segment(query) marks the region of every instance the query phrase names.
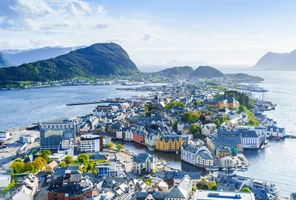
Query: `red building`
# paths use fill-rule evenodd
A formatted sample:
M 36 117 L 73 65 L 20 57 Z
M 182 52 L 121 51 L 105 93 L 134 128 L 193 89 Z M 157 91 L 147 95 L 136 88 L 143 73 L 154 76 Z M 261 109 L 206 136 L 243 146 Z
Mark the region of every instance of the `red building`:
M 145 142 L 145 132 L 143 131 L 136 131 L 138 132 L 134 132 L 133 135 L 133 140 L 134 142 L 143 143 Z

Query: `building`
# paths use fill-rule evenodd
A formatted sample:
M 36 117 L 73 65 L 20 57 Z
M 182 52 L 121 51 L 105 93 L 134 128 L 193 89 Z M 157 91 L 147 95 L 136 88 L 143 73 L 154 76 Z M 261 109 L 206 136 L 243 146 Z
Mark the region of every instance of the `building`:
M 86 198 L 91 198 L 92 196 L 93 183 L 87 178 L 82 176 L 82 174 L 78 171 L 66 170 L 61 173 L 62 174 L 58 174 L 55 178 L 50 184 L 47 190 L 48 190 L 48 200 L 82 200 Z
M 156 144 L 156 141 L 158 137 L 158 134 L 157 134 L 153 132 L 152 132 L 148 134 L 147 134 L 145 138 L 145 145 L 150 148 L 154 148 Z
M 5 131 L 0 131 L 0 143 L 3 143 L 12 138 L 9 132 Z
M 146 135 L 144 131 L 145 130 L 138 130 L 134 132 L 133 135 L 133 141 L 139 143 L 144 143 L 145 141 L 145 135 Z
M 224 168 L 234 168 L 235 166 L 235 161 L 229 156 L 224 156 L 226 157 L 222 157 L 220 160 L 221 166 Z
M 81 135 L 80 138 L 80 151 L 83 152 L 90 152 L 90 153 L 94 152 L 98 152 L 103 150 L 103 138 L 100 136 L 91 134 L 87 134 L 85 135 Z
M 52 173 L 54 170 L 58 165 L 56 161 L 53 161 L 49 163 L 45 166 L 45 171 L 48 173 Z
M 7 174 L 0 174 L 0 188 L 3 188 L 9 185 L 11 181 L 11 175 Z
M 154 168 L 155 163 L 154 158 L 154 157 L 146 153 L 141 153 L 134 157 L 133 166 L 133 171 L 139 174 L 143 174 L 152 172 Z
M 23 134 L 25 135 L 21 135 L 19 138 L 19 141 L 22 143 L 30 143 L 31 144 L 35 142 L 36 138 L 36 137 L 30 134 Z
M 183 143 L 181 150 L 181 160 L 196 166 L 205 167 L 210 167 L 214 166 L 214 161 L 213 156 L 212 156 L 210 151 L 204 146 L 202 142 L 200 142 L 188 141 Z
M 215 135 L 217 132 L 217 128 L 216 124 L 212 123 L 207 124 L 203 125 L 202 130 L 201 130 L 203 135 L 208 136 Z
M 41 124 L 40 125 L 40 144 L 42 149 L 48 149 L 54 152 L 56 152 L 61 148 L 63 139 L 64 140 L 68 140 L 75 141 L 75 139 L 78 129 L 79 131 L 78 125 L 78 121 L 76 120 L 62 119 L 64 120 L 56 120 L 45 122 Z
M 243 200 L 255 200 L 254 194 L 252 193 L 247 193 L 231 192 L 213 191 L 198 190 L 196 193 L 196 200 L 212 200 L 225 199 L 229 200 L 233 199 L 234 200 L 238 199 Z
M 38 189 L 38 183 L 39 181 L 37 177 L 32 175 L 28 175 L 24 181 L 23 181 L 21 186 L 12 197 L 12 200 L 33 200 L 36 193 Z
M 181 147 L 184 141 L 188 139 L 187 137 L 183 137 L 178 135 L 170 134 L 167 135 L 159 136 L 155 143 L 155 146 L 156 150 L 163 151 L 180 151 L 181 149 Z

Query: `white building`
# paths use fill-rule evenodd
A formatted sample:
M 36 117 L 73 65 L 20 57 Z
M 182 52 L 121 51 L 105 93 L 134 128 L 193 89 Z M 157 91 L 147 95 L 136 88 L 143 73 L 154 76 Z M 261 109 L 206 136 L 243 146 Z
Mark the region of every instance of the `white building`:
M 193 165 L 203 167 L 209 167 L 214 166 L 214 160 L 212 155 L 208 148 L 201 142 L 203 141 L 198 142 L 188 141 L 183 144 L 181 150 L 181 160 L 182 160 Z
M 28 134 L 23 134 L 25 135 L 21 135 L 19 138 L 19 141 L 22 143 L 30 143 L 31 144 L 35 142 L 36 138 L 35 136 Z
M 9 132 L 4 131 L 0 131 L 0 142 L 4 142 L 12 138 Z
M 0 174 L 0 188 L 3 188 L 9 185 L 11 181 L 11 175 L 5 174 Z
M 220 160 L 220 162 L 223 168 L 234 168 L 235 164 L 234 160 L 230 157 L 228 156 L 224 156 L 226 157 L 222 157 Z
M 212 123 L 207 124 L 203 125 L 202 130 L 202 134 L 206 136 L 214 135 L 217 134 L 217 128 L 216 124 Z
M 80 151 L 83 152 L 97 152 L 101 151 L 102 137 L 101 137 L 97 135 L 89 134 L 85 134 L 87 135 L 81 135 L 80 140 Z
M 38 178 L 36 176 L 30 175 L 24 180 L 23 184 L 16 193 L 12 196 L 12 200 L 33 200 L 38 188 Z
M 139 153 L 136 157 L 135 155 L 133 166 L 133 171 L 139 174 L 148 173 L 148 172 L 152 172 L 154 168 L 154 160 L 153 156 L 148 155 L 150 154 L 144 153 Z

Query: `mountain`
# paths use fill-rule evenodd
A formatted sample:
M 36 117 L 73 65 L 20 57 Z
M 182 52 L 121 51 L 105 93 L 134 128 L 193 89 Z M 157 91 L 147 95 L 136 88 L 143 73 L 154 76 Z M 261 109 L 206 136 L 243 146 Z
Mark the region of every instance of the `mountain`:
M 296 50 L 293 51 L 289 53 L 279 53 L 269 52 L 259 59 L 255 66 L 256 68 L 272 70 L 296 70 Z
M 191 80 L 202 79 L 206 79 L 219 78 L 223 78 L 224 74 L 220 71 L 212 67 L 208 66 L 201 66 L 199 67 L 193 71 L 194 72 L 190 74 L 190 78 Z
M 2 82 L 15 81 L 45 81 L 58 80 L 71 79 L 77 77 L 87 77 L 110 76 L 133 75 L 131 74 L 139 73 L 139 71 L 135 64 L 132 62 L 127 53 L 122 47 L 114 43 L 98 43 L 85 48 L 79 49 L 58 57 L 40 61 L 34 62 L 27 64 L 23 64 L 17 67 L 12 67 L 0 68 L 0 79 Z
M 167 68 L 165 69 L 155 73 L 156 74 L 162 76 L 169 77 L 167 78 L 174 77 L 187 77 L 185 78 L 189 77 L 189 75 L 193 72 L 193 68 L 189 66 L 181 66 L 179 67 L 175 67 Z
M 15 66 L 17 66 L 23 64 L 47 59 L 54 58 L 58 56 L 66 54 L 70 52 L 79 48 L 81 47 L 73 47 L 75 48 L 67 47 L 66 48 L 60 47 L 44 47 L 42 48 L 26 50 L 7 50 L 1 51 L 3 58 L 7 61 L 6 65 L 2 65 L 2 67 Z M 1 68 L 1 63 L 0 66 Z
M 236 82 L 251 83 L 264 81 L 264 79 L 260 77 L 256 76 L 249 75 L 244 73 L 238 73 L 236 74 L 224 74 L 224 78 L 225 78 L 231 81 Z
M 1 53 L 0 51 L 0 68 L 3 66 L 7 66 L 8 64 L 7 60 L 5 59 Z

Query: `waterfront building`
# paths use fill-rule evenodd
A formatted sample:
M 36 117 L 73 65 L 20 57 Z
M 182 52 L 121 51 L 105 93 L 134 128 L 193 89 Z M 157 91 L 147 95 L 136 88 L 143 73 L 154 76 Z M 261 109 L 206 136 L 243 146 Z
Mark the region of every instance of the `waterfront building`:
M 153 171 L 155 163 L 154 157 L 146 153 L 140 153 L 134 157 L 133 167 L 133 171 L 139 174 L 149 173 Z
M 30 144 L 35 142 L 36 138 L 36 137 L 30 134 L 23 134 L 25 135 L 21 135 L 19 138 L 19 141 L 22 143 L 30 143 Z
M 204 146 L 202 142 L 198 142 L 188 141 L 183 143 L 181 150 L 181 160 L 182 160 L 193 165 L 203 167 L 210 167 L 214 166 L 214 161 L 213 156 L 212 156 L 210 151 Z
M 185 141 L 189 138 L 187 137 L 183 137 L 178 135 L 172 134 L 166 134 L 168 135 L 159 136 L 157 140 L 156 141 L 156 146 L 155 144 L 156 150 L 163 151 L 180 151 L 183 143 Z
M 147 134 L 145 138 L 145 145 L 151 148 L 154 148 L 156 144 L 156 141 L 158 137 L 158 134 L 154 132 L 151 132 Z
M 87 134 L 85 135 L 81 135 L 80 138 L 80 151 L 83 152 L 88 152 L 90 153 L 102 151 L 103 147 L 103 140 L 101 136 L 91 134 Z
M 5 131 L 0 131 L 0 143 L 6 142 L 8 140 L 12 138 L 9 132 Z
M 220 161 L 222 167 L 225 168 L 234 168 L 235 164 L 234 160 L 229 156 L 225 156 L 221 158 Z
M 146 133 L 145 133 L 144 129 L 138 129 L 134 132 L 133 133 L 133 141 L 139 143 L 144 143 L 145 141 L 145 137 Z

